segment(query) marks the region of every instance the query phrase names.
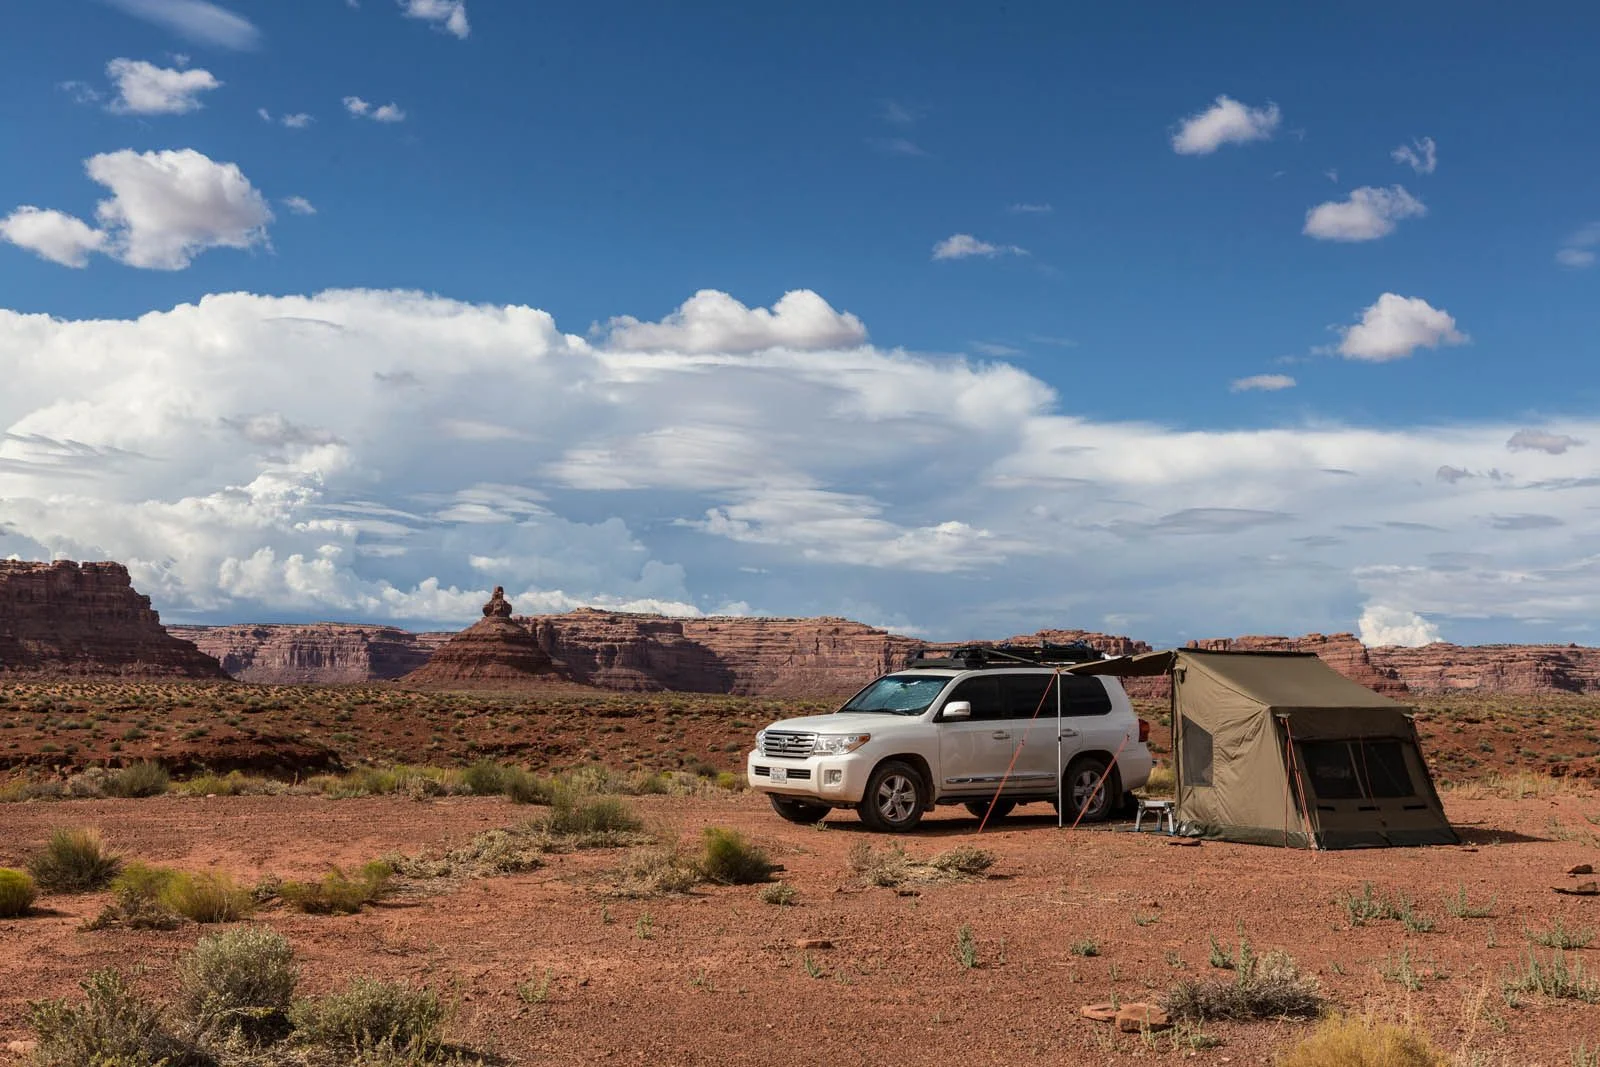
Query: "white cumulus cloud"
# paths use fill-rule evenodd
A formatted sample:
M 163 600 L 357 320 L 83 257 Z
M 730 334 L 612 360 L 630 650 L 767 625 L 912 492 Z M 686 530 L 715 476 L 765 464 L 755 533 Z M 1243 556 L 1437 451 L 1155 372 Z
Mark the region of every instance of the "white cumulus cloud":
M 1270 103 L 1263 107 L 1250 107 L 1225 95 L 1219 95 L 1212 107 L 1185 118 L 1171 140 L 1174 151 L 1180 154 L 1209 154 L 1226 144 L 1242 144 L 1270 138 L 1280 124 L 1281 114 L 1276 104 Z
M 979 256 L 992 258 L 1002 255 L 1027 255 L 1026 250 L 1015 245 L 999 245 L 981 240 L 969 234 L 957 233 L 939 242 L 934 246 L 932 256 L 934 260 L 952 260 Z
M 427 21 L 435 24 L 437 28 L 460 39 L 468 38 L 470 31 L 464 0 L 397 0 L 405 17 Z
M 642 322 L 630 316 L 615 317 L 605 326 L 606 341 L 611 348 L 635 351 L 667 350 L 690 353 L 723 352 L 752 352 L 781 347 L 796 349 L 840 348 L 861 344 L 867 339 L 866 328 L 854 314 L 837 311 L 816 293 L 805 289 L 788 292 L 770 309 L 750 308 L 722 291 L 702 289 L 659 323 Z
M 162 68 L 145 61 L 117 57 L 107 64 L 107 74 L 116 87 L 117 95 L 107 106 L 113 112 L 142 115 L 187 113 L 202 108 L 199 94 L 217 89 L 223 84 L 208 71 L 199 68 L 181 69 Z
M 407 117 L 406 112 L 393 102 L 376 107 L 366 100 L 358 96 L 345 96 L 342 102 L 346 110 L 351 116 L 366 118 L 379 122 L 392 123 L 403 121 Z
M 1281 374 L 1259 374 L 1234 380 L 1229 387 L 1231 392 L 1254 391 L 1278 391 L 1294 387 L 1297 383 L 1293 377 Z
M 66 266 L 83 266 L 89 251 L 101 251 L 129 266 L 169 270 L 183 269 L 202 251 L 217 247 L 248 248 L 266 242 L 266 227 L 274 218 L 265 200 L 234 163 L 218 163 L 192 149 L 141 153 L 125 150 L 93 156 L 84 163 L 88 176 L 113 194 L 96 205 L 97 228 L 64 213 L 24 205 L 5 219 L 0 237 Z
M 1360 323 L 1345 328 L 1337 351 L 1346 358 L 1375 362 L 1381 362 L 1408 357 L 1419 347 L 1436 348 L 1442 345 L 1458 345 L 1468 342 L 1468 336 L 1456 328 L 1456 320 L 1444 310 L 1434 308 L 1421 298 L 1408 298 L 1392 293 L 1385 293 L 1364 311 Z
M 1419 139 L 1414 139 L 1410 145 L 1400 145 L 1391 152 L 1391 158 L 1397 163 L 1408 166 L 1417 174 L 1431 174 L 1436 170 L 1437 162 L 1436 144 L 1431 137 L 1423 137 Z
M 1363 644 L 1369 647 L 1392 646 L 1418 647 L 1441 641 L 1440 628 L 1415 612 L 1384 605 L 1369 603 L 1364 608 L 1359 620 L 1359 635 Z
M 0 221 L 0 239 L 31 251 L 48 260 L 68 267 L 81 268 L 87 265 L 89 254 L 99 250 L 105 245 L 106 235 L 76 217 L 58 211 L 23 205 Z
M 1325 202 L 1308 211 L 1303 232 L 1318 239 L 1351 242 L 1374 240 L 1392 233 L 1399 220 L 1426 215 L 1425 205 L 1398 184 L 1389 188 L 1363 187 L 1354 189 L 1347 200 Z

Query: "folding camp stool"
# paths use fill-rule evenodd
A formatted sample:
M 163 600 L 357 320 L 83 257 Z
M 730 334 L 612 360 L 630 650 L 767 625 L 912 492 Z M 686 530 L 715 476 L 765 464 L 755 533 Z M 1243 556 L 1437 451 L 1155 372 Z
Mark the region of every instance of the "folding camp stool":
M 1153 799 L 1139 798 L 1134 830 L 1137 832 L 1141 830 L 1143 820 L 1147 814 L 1153 816 L 1156 830 L 1161 831 L 1163 820 L 1166 825 L 1166 832 L 1170 835 L 1175 833 L 1173 809 L 1174 801 L 1170 799 Z

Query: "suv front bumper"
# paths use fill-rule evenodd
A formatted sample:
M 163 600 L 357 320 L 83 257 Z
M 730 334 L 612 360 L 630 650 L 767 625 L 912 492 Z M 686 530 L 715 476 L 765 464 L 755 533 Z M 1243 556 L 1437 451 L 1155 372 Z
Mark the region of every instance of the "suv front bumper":
M 763 756 L 757 749 L 747 754 L 747 779 L 750 788 L 757 791 L 838 805 L 859 803 L 865 792 L 867 780 L 872 770 L 872 761 L 856 758 L 856 754 L 837 756 L 813 756 L 800 759 Z M 782 771 L 782 783 L 774 781 L 774 770 Z

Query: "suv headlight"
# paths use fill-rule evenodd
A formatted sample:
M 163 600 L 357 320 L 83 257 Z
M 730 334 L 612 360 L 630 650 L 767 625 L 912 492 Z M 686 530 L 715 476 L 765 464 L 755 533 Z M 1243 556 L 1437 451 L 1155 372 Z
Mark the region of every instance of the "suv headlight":
M 835 755 L 853 752 L 871 740 L 871 733 L 858 733 L 856 734 L 819 734 L 816 738 L 813 754 L 820 755 Z
M 766 730 L 762 730 L 757 733 L 755 741 L 755 746 L 757 751 L 764 751 L 765 739 Z

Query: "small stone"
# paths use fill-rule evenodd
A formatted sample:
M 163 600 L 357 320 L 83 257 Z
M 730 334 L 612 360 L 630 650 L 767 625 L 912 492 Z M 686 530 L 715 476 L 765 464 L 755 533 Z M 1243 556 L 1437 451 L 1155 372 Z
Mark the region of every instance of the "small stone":
M 1111 1021 L 1117 1017 L 1118 1007 L 1108 1002 L 1083 1006 L 1080 1010 L 1080 1015 L 1089 1020 L 1102 1022 Z
M 1593 865 L 1587 863 L 1582 863 L 1569 868 L 1566 872 L 1569 876 L 1586 875 L 1590 875 L 1594 873 Z
M 806 950 L 813 949 L 829 949 L 833 948 L 833 944 L 832 940 L 823 938 L 803 938 L 796 941 L 794 946 L 798 949 Z
M 1567 886 L 1552 886 L 1553 892 L 1568 895 L 1595 896 L 1600 895 L 1600 885 L 1593 881 L 1589 881 Z
M 1125 1004 L 1116 1014 L 1115 1019 L 1118 1030 L 1127 1033 L 1138 1033 L 1147 1029 L 1153 1031 L 1169 1028 L 1171 1024 L 1168 1014 L 1155 1005 L 1140 1003 Z
M 7 1043 L 5 1047 L 7 1052 L 18 1055 L 28 1055 L 34 1052 L 37 1048 L 38 1042 L 34 1040 L 14 1040 Z
M 1188 847 L 1197 847 L 1202 844 L 1201 840 L 1197 838 L 1171 837 L 1165 843 L 1171 846 Z
M 921 895 L 919 890 L 902 888 L 896 890 L 896 895 L 900 897 L 918 897 Z

